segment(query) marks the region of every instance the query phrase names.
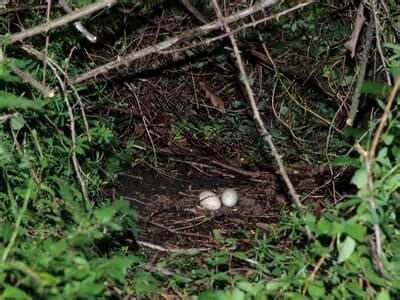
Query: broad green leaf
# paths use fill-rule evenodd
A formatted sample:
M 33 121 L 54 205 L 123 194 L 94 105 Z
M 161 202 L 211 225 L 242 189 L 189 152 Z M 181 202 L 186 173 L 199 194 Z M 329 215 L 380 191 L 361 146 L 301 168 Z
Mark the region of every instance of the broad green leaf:
M 36 110 L 40 111 L 44 109 L 43 108 L 47 103 L 47 101 L 41 100 L 33 100 L 26 98 L 22 96 L 18 96 L 14 94 L 3 91 L 0 91 L 0 109 L 15 109 L 32 110 Z
M 9 285 L 5 285 L 5 288 L 1 295 L 1 299 L 11 299 L 26 300 L 30 300 L 33 298 L 30 296 L 24 291 L 16 287 L 11 286 Z
M 253 284 L 247 281 L 241 281 L 239 282 L 238 282 L 237 286 L 242 290 L 248 293 L 252 294 L 253 288 Z
M 317 226 L 317 228 L 320 234 L 322 234 L 329 235 L 331 231 L 332 226 L 331 222 L 330 222 L 323 217 L 318 221 Z
M 377 295 L 376 300 L 390 300 L 390 296 L 388 291 L 387 290 L 384 290 L 380 291 Z
M 117 281 L 121 283 L 125 283 L 125 276 L 127 268 L 131 266 L 131 265 L 139 262 L 140 258 L 136 256 L 131 255 L 129 256 L 124 256 L 117 254 L 116 253 L 107 263 L 107 265 L 104 271 L 110 278 Z
M 361 226 L 363 225 L 356 223 L 351 224 L 345 225 L 345 232 L 350 236 L 359 242 L 363 242 L 364 240 L 366 230 L 365 226 Z
M 310 296 L 315 297 L 321 297 L 325 296 L 325 288 L 323 286 L 315 284 L 310 284 L 310 286 L 308 288 L 308 292 Z
M 367 183 L 367 174 L 365 169 L 363 168 L 361 168 L 356 171 L 351 180 L 351 184 L 352 183 L 357 186 L 358 189 L 362 189 Z
M 361 93 L 371 94 L 384 97 L 388 95 L 390 89 L 388 85 L 386 83 L 380 82 L 375 82 L 367 81 L 367 80 L 363 82 L 361 88 Z
M 109 207 L 103 207 L 95 209 L 94 214 L 95 218 L 97 219 L 99 223 L 103 224 L 107 224 L 111 222 L 116 212 L 116 209 L 112 207 L 108 206 Z
M 16 116 L 11 118 L 10 123 L 11 127 L 15 130 L 19 130 L 23 128 L 25 124 L 25 121 L 23 117 L 21 116 Z
M 6 63 L 2 63 L 1 65 L 0 63 L 0 80 L 2 80 L 8 82 L 16 82 L 20 81 L 19 77 L 15 76 L 11 74 L 11 70 L 8 68 Z
M 343 242 L 340 242 L 338 238 L 338 240 L 337 247 L 339 252 L 338 263 L 344 262 L 346 260 L 351 256 L 355 249 L 356 243 L 350 236 L 347 236 Z
M 232 295 L 232 300 L 245 300 L 245 298 L 246 300 L 245 293 L 240 290 L 241 289 L 236 288 L 234 290 L 233 288 Z

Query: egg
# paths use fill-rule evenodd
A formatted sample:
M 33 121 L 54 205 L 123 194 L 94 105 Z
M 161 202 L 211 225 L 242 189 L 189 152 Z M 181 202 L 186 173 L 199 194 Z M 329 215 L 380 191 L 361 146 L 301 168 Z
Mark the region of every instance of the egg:
M 221 200 L 223 205 L 228 207 L 232 207 L 236 205 L 238 201 L 238 194 L 234 189 L 230 188 L 226 188 L 223 192 L 221 196 Z
M 208 210 L 218 210 L 221 206 L 221 202 L 218 196 L 214 193 L 210 191 L 204 191 L 199 194 L 199 204 L 204 208 Z

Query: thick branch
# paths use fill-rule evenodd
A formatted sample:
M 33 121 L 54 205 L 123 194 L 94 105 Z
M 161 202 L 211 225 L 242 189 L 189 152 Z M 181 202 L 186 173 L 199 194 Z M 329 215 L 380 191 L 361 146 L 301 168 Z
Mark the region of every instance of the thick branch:
M 5 40 L 10 43 L 14 43 L 50 30 L 64 25 L 91 14 L 95 12 L 104 8 L 110 7 L 116 4 L 117 0 L 101 0 L 103 1 L 98 1 L 81 9 L 54 20 L 20 32 L 12 35 Z

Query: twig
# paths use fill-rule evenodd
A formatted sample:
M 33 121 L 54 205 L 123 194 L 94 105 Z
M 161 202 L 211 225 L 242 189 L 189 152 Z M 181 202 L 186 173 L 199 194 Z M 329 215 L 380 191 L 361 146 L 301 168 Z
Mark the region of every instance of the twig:
M 191 256 L 199 254 L 201 252 L 210 251 L 210 248 L 194 248 L 184 249 L 174 248 L 176 249 L 167 248 L 151 243 L 143 241 L 137 240 L 139 241 L 136 241 L 138 245 L 145 247 L 155 250 L 163 252 L 172 253 Z
M 134 61 L 140 58 L 156 53 L 160 53 L 164 50 L 169 48 L 179 42 L 206 35 L 210 32 L 217 30 L 221 27 L 221 23 L 218 20 L 196 28 L 191 29 L 180 34 L 179 35 L 154 45 L 152 45 L 138 51 L 132 52 L 123 57 L 119 57 L 115 60 L 93 69 L 86 73 L 80 75 L 71 82 L 74 84 L 81 83 L 122 66 L 129 66 Z M 266 0 L 259 4 L 250 7 L 228 17 L 226 21 L 229 23 L 235 22 L 259 11 L 276 3 L 279 0 Z
M 204 24 L 205 24 L 208 22 L 204 16 L 196 9 L 191 2 L 192 1 L 186 0 L 180 0 L 180 1 L 185 8 L 192 14 L 201 22 Z
M 75 119 L 74 115 L 73 110 L 70 104 L 66 87 L 62 79 L 58 73 L 57 68 L 51 63 L 49 63 L 49 66 L 52 70 L 59 83 L 64 99 L 65 104 L 67 108 L 70 121 L 70 128 L 72 144 L 72 150 L 71 148 L 72 156 L 72 161 L 75 172 L 79 183 L 81 187 L 81 191 L 83 196 L 84 202 L 84 206 L 88 211 L 90 207 L 89 197 L 87 192 L 86 185 L 82 177 L 76 153 L 76 136 Z
M 166 226 L 156 222 L 148 220 L 145 218 L 139 215 L 139 218 L 143 220 L 143 221 L 152 225 L 163 229 L 166 230 L 171 233 L 181 235 L 196 237 L 208 239 L 210 238 L 209 236 L 196 233 L 190 233 L 182 231 L 178 231 L 170 228 Z
M 392 81 L 389 73 L 386 67 L 387 67 L 381 44 L 380 33 L 380 25 L 379 20 L 377 14 L 378 14 L 377 9 L 377 5 L 376 0 L 372 0 L 371 7 L 372 5 L 372 12 L 374 19 L 375 29 L 376 45 L 381 61 L 383 67 L 383 71 L 386 77 L 387 82 L 390 87 L 392 85 Z
M 353 126 L 354 121 L 358 110 L 361 92 L 361 88 L 365 77 L 366 69 L 368 62 L 368 56 L 371 48 L 374 30 L 374 22 L 372 18 L 369 22 L 367 29 L 365 45 L 363 50 L 361 56 L 360 68 L 356 87 L 355 88 L 351 103 L 350 110 L 348 114 L 348 118 L 345 123 L 349 126 Z
M 74 22 L 73 24 L 77 31 L 79 31 L 88 41 L 92 43 L 96 43 L 97 41 L 97 37 L 88 31 L 83 25 L 80 21 L 76 21 L 78 22 Z M 66 13 L 72 13 L 73 11 L 64 0 L 59 0 L 59 3 Z
M 372 160 L 375 158 L 376 150 L 377 147 L 384 127 L 388 118 L 392 105 L 400 87 L 400 77 L 398 77 L 395 82 L 394 86 L 392 89 L 391 93 L 388 98 L 387 103 L 385 107 L 384 112 L 377 129 L 368 155 L 369 159 Z
M 42 84 L 45 85 L 46 83 L 46 78 L 47 64 L 48 52 L 49 42 L 50 36 L 49 38 L 48 32 L 46 32 L 45 45 L 43 62 L 42 79 Z M 46 21 L 49 22 L 50 20 L 50 15 L 52 2 L 51 0 L 47 0 L 47 6 L 46 17 Z
M 336 239 L 336 237 L 333 237 L 329 246 L 329 251 L 321 256 L 314 268 L 314 269 L 310 275 L 307 279 L 304 285 L 302 293 L 303 293 L 304 296 L 307 291 L 309 284 L 313 282 L 318 271 L 322 265 L 325 261 L 325 260 L 329 255 L 330 251 L 332 251 L 334 243 L 335 243 Z
M 248 23 L 231 30 L 231 34 L 241 31 L 250 27 L 254 27 L 257 25 L 273 20 L 278 19 L 283 16 L 295 11 L 303 8 L 316 2 L 313 0 L 309 0 L 309 1 L 296 5 L 288 9 L 278 13 L 258 20 L 253 22 Z M 203 40 L 203 41 L 190 45 L 186 47 L 182 47 L 178 49 L 162 51 L 161 50 L 160 54 L 170 54 L 179 51 L 183 51 L 203 45 L 208 45 L 218 40 L 220 40 L 229 36 L 226 32 L 215 37 Z M 227 19 L 228 19 L 232 16 L 228 16 Z
M 94 3 L 72 13 L 68 14 L 64 16 L 29 29 L 13 34 L 5 39 L 4 43 L 14 43 L 36 35 L 64 25 L 91 14 L 101 9 L 110 7 L 117 3 L 117 0 L 102 0 Z
M 368 152 L 362 149 L 359 144 L 354 146 L 363 158 L 366 168 L 367 182 L 367 186 L 369 194 L 368 199 L 369 207 L 372 215 L 375 216 L 377 215 L 376 201 L 374 196 L 373 177 L 371 165 L 372 165 L 373 160 L 370 160 Z M 382 247 L 381 232 L 379 223 L 374 223 L 373 225 L 375 238 L 374 249 L 370 249 L 375 252 L 373 256 L 376 258 L 375 265 L 376 263 L 377 272 L 383 277 L 385 273 L 382 260 Z
M 153 139 L 148 128 L 146 118 L 142 111 L 139 99 L 138 98 L 133 87 L 129 83 L 125 83 L 125 84 L 132 93 L 135 99 L 139 109 L 146 132 L 152 146 L 152 149 L 154 157 L 154 164 L 157 168 L 158 161 L 157 163 L 157 152 L 155 148 L 155 143 L 154 145 Z
M 232 171 L 241 175 L 249 177 L 254 178 L 261 176 L 261 172 L 259 171 L 249 171 L 236 167 L 220 162 L 216 160 L 212 160 L 211 162 L 216 165 L 228 170 Z
M 49 89 L 44 85 L 39 82 L 35 79 L 29 74 L 25 72 L 16 66 L 14 65 L 10 65 L 10 70 L 14 73 L 19 77 L 25 82 L 26 82 L 36 89 L 41 93 L 43 97 L 47 98 L 48 97 L 50 98 L 54 96 L 54 91 Z
M 87 136 L 88 136 L 88 141 L 91 142 L 91 137 L 89 125 L 87 120 L 85 111 L 83 103 L 78 92 L 72 83 L 67 73 L 54 61 L 50 58 L 48 57 L 47 59 L 48 63 L 52 64 L 64 77 L 66 81 L 66 82 L 73 92 L 80 109 L 84 124 Z M 37 50 L 27 45 L 24 45 L 20 48 L 42 61 L 43 59 L 43 54 Z
M 244 85 L 254 116 L 256 122 L 261 135 L 264 140 L 268 144 L 275 159 L 279 167 L 280 173 L 288 189 L 291 196 L 295 203 L 298 208 L 304 208 L 300 201 L 299 196 L 295 190 L 293 185 L 287 173 L 282 161 L 281 157 L 276 148 L 271 135 L 267 130 L 264 123 L 262 119 L 255 100 L 253 92 L 249 83 L 248 79 L 241 56 L 237 43 L 234 37 L 231 33 L 230 28 L 226 20 L 223 16 L 221 12 L 218 4 L 216 0 L 212 0 L 213 5 L 218 18 L 223 25 L 224 29 L 229 36 L 232 46 L 237 62 L 242 81 Z M 307 225 L 305 225 L 306 233 L 308 239 L 310 240 L 314 239 L 311 232 Z

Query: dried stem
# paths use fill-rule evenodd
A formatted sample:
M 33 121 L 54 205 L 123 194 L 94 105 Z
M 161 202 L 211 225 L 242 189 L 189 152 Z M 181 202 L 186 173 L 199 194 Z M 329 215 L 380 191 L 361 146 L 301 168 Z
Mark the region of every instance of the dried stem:
M 88 122 L 87 120 L 85 111 L 84 106 L 79 94 L 76 89 L 72 84 L 70 79 L 67 73 L 55 62 L 50 58 L 48 57 L 47 59 L 49 63 L 53 65 L 64 77 L 66 81 L 66 82 L 73 92 L 77 102 L 80 108 L 86 132 L 89 142 L 91 141 L 91 136 Z M 43 61 L 43 54 L 37 50 L 27 45 L 24 45 L 20 48 L 22 49 L 28 53 L 34 56 L 38 59 L 42 61 Z
M 218 4 L 216 0 L 212 0 L 213 5 L 216 13 L 226 32 L 229 36 L 237 62 L 237 65 L 240 73 L 241 79 L 245 87 L 245 90 L 249 100 L 254 116 L 256 122 L 261 135 L 264 140 L 268 144 L 275 159 L 279 167 L 279 171 L 288 189 L 291 196 L 295 203 L 298 208 L 304 208 L 296 191 L 287 173 L 282 161 L 281 157 L 276 148 L 271 135 L 267 130 L 259 112 L 254 96 L 254 94 L 249 83 L 248 79 L 238 46 L 236 41 L 233 35 L 227 22 L 228 18 L 224 18 L 222 14 Z M 313 239 L 311 231 L 306 224 L 306 233 L 309 240 Z
M 134 61 L 138 59 L 155 53 L 160 53 L 181 41 L 189 40 L 195 37 L 199 37 L 221 28 L 221 24 L 218 20 L 184 32 L 177 36 L 154 45 L 152 45 L 138 51 L 132 52 L 125 56 L 119 57 L 115 60 L 93 69 L 86 73 L 80 75 L 71 82 L 74 84 L 81 83 L 122 66 L 129 66 Z M 259 4 L 252 6 L 237 13 L 231 16 L 227 17 L 226 22 L 229 23 L 235 22 L 274 4 L 278 0 L 265 0 Z
M 117 0 L 101 0 L 103 1 L 98 1 L 79 10 L 73 12 L 64 16 L 29 29 L 20 32 L 12 35 L 6 39 L 7 43 L 14 43 L 50 30 L 64 25 L 91 14 L 95 12 L 104 8 L 110 7 L 117 3 Z
M 66 105 L 70 121 L 70 128 L 72 144 L 72 161 L 77 178 L 80 185 L 84 201 L 84 205 L 87 210 L 89 210 L 90 206 L 86 185 L 82 177 L 76 153 L 76 136 L 75 119 L 72 107 L 70 104 L 68 97 L 68 93 L 64 82 L 58 73 L 57 69 L 49 60 L 49 66 L 52 70 L 59 83 L 64 99 L 65 105 Z
M 372 160 L 375 158 L 376 150 L 377 147 L 384 127 L 388 118 L 392 105 L 395 99 L 400 87 L 400 77 L 396 79 L 394 86 L 392 89 L 391 93 L 388 98 L 387 103 L 385 107 L 383 115 L 381 119 L 378 127 L 375 134 L 371 147 L 369 151 L 369 159 Z
M 365 45 L 361 55 L 361 59 L 359 73 L 357 82 L 352 99 L 351 104 L 350 110 L 348 114 L 348 118 L 345 123 L 349 126 L 353 126 L 354 121 L 358 110 L 361 92 L 361 88 L 365 77 L 367 64 L 368 64 L 368 56 L 371 48 L 374 30 L 374 21 L 371 19 L 369 22 L 367 29 Z
M 47 98 L 48 97 L 50 98 L 54 96 L 54 91 L 53 91 L 49 89 L 44 85 L 39 82 L 35 79 L 29 74 L 25 72 L 16 66 L 14 65 L 10 65 L 11 71 L 17 75 L 19 77 L 25 82 L 26 82 L 36 89 L 41 93 L 43 97 Z
M 376 216 L 377 214 L 376 201 L 374 195 L 373 177 L 372 170 L 372 165 L 373 161 L 370 160 L 368 152 L 362 149 L 360 145 L 354 145 L 363 158 L 366 167 L 367 181 L 367 186 L 369 194 L 368 199 L 369 207 L 372 215 Z M 375 253 L 371 255 L 377 259 L 374 261 L 374 265 L 378 272 L 382 277 L 385 273 L 382 260 L 382 247 L 381 232 L 379 223 L 373 224 L 375 238 L 374 249 L 370 249 Z

